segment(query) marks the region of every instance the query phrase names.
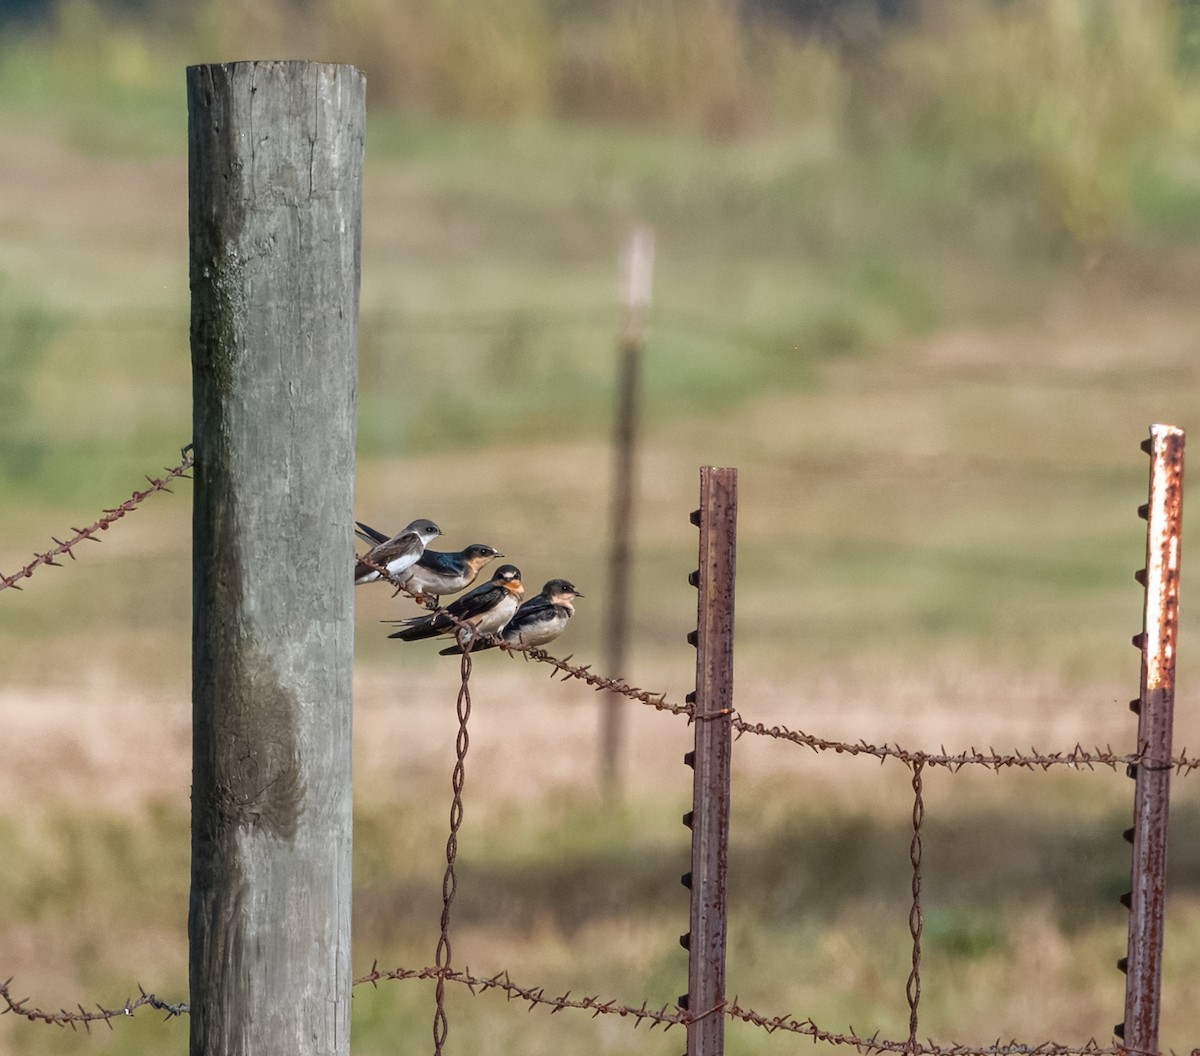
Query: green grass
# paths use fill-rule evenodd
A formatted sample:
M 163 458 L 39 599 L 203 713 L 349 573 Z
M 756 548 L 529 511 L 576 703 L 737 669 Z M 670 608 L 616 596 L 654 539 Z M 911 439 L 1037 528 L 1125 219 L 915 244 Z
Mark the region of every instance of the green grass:
M 1100 1031 L 1116 1004 L 1120 978 L 1111 964 L 1123 945 L 1124 917 L 1115 899 L 1129 884 L 1122 774 L 1102 773 L 1043 777 L 932 774 L 924 843 L 923 1030 L 938 1039 L 986 1043 L 997 1034 L 1040 1042 L 1050 1030 Z M 683 802 L 635 802 L 610 813 L 587 801 L 563 801 L 534 810 L 513 803 L 483 823 L 469 796 L 453 922 L 455 964 L 485 976 L 507 968 L 516 984 L 653 1006 L 672 1003 L 685 984 L 686 959 L 675 938 L 686 926 L 686 894 L 677 880 L 687 866 L 686 833 L 678 820 Z M 742 1005 L 769 1014 L 811 1014 L 821 1027 L 907 1034 L 903 987 L 909 966 L 908 805 L 898 795 L 890 812 L 877 806 L 831 814 L 814 805 L 780 812 L 784 800 L 802 804 L 813 783 L 776 777 L 766 788 L 750 779 L 738 788 L 730 866 L 729 980 Z M 42 969 L 17 981 L 44 1003 L 85 997 L 116 1005 L 140 982 L 170 1001 L 184 994 L 187 818 L 177 807 L 161 806 L 135 816 L 52 811 L 0 826 L 8 936 L 40 935 Z M 355 972 L 429 964 L 435 942 L 441 871 L 432 817 L 394 809 L 375 788 L 356 808 Z M 535 1011 L 451 986 L 447 1005 L 455 1044 L 479 1047 L 500 1035 L 537 1054 L 579 1040 L 615 1051 L 667 1051 L 668 1041 L 639 1038 L 628 1021 Z M 1164 1001 L 1173 1014 L 1165 1028 L 1172 1039 L 1196 1030 L 1195 1011 L 1180 1007 L 1191 985 L 1186 951 L 1200 919 L 1192 858 L 1200 816 L 1190 795 L 1173 819 L 1178 855 L 1171 876 L 1172 929 Z M 385 982 L 354 990 L 355 1052 L 383 1052 L 430 1029 L 432 984 Z M 157 1026 L 154 1014 L 143 1013 L 92 1040 L 6 1020 L 6 1050 L 14 1052 L 147 1051 L 183 1045 L 186 1019 Z M 1021 817 L 987 804 L 997 780 L 1026 786 L 1040 804 Z M 767 1054 L 775 1043 L 761 1032 L 730 1025 L 732 1051 Z M 891 796 L 907 784 L 907 773 L 895 765 L 877 773 L 877 784 Z M 980 985 L 1002 988 L 1003 997 L 981 1005 Z M 1075 1006 L 1066 1028 L 1053 1019 L 1060 1005 Z M 53 958 L 74 968 L 50 982 Z
M 61 16 L 55 31 L 9 32 L 0 53 L 0 95 L 5 115 L 36 122 L 73 149 L 91 156 L 145 160 L 160 158 L 187 148 L 182 70 L 186 49 L 179 42 L 146 33 L 141 27 L 114 19 L 90 3 L 59 4 Z
M 801 85 L 811 106 L 731 139 L 703 139 L 688 125 L 662 127 L 643 110 L 614 126 L 532 105 L 501 121 L 457 120 L 418 109 L 374 111 L 369 130 L 362 331 L 362 452 L 366 457 L 535 438 L 546 399 L 571 408 L 572 429 L 602 433 L 609 411 L 609 351 L 618 322 L 614 260 L 628 224 L 645 219 L 659 230 L 659 262 L 646 377 L 646 413 L 652 420 L 720 411 L 766 389 L 812 387 L 826 366 L 959 321 L 995 322 L 1025 313 L 1080 246 L 1091 252 L 1117 237 L 1180 237 L 1196 204 L 1189 170 L 1197 145 L 1183 133 L 1194 102 L 1189 83 L 1146 58 L 1170 29 L 1157 9 L 1133 34 L 1113 8 L 1113 35 L 1064 49 L 1057 67 L 1038 52 L 1037 81 L 1025 83 L 1004 66 L 952 65 L 941 29 L 898 37 L 879 59 L 895 79 L 883 110 L 865 73 L 804 41 L 774 71 L 782 88 L 791 68 L 822 69 L 823 85 Z M 187 438 L 183 64 L 206 59 L 211 39 L 114 23 L 85 2 L 66 5 L 55 33 L 8 40 L 0 53 L 0 98 L 13 148 L 34 158 L 51 143 L 99 185 L 84 213 L 28 206 L 4 221 L 0 269 L 8 331 L 35 317 L 42 329 L 35 377 L 25 384 L 24 437 L 0 483 L 22 501 L 111 491 L 117 476 Z M 1026 3 L 1001 16 L 980 7 L 956 23 L 964 54 L 1057 31 L 1053 17 Z M 155 194 L 143 202 L 109 159 L 154 165 Z M 531 6 L 509 30 L 534 36 L 569 31 Z M 1089 171 L 1060 166 L 1055 150 L 1117 176 L 1113 189 L 1089 188 Z M 114 475 L 72 472 L 82 453 L 99 445 Z M 1069 99 L 1084 86 L 1099 93 L 1094 111 L 1071 115 Z M 1024 130 L 1033 107 L 1064 135 Z M 215 8 L 208 16 L 229 32 L 244 15 Z M 671 4 L 648 5 L 645 17 L 673 18 Z M 446 364 L 464 384 L 447 397 Z M 996 178 L 997 155 L 1006 150 L 1009 176 Z M 344 36 L 330 39 L 350 50 L 366 41 Z M 862 118 L 877 112 L 891 116 L 880 128 Z M 116 203 L 116 224 L 96 225 Z M 250 41 L 273 22 L 249 25 Z M 937 108 L 947 91 L 957 108 Z

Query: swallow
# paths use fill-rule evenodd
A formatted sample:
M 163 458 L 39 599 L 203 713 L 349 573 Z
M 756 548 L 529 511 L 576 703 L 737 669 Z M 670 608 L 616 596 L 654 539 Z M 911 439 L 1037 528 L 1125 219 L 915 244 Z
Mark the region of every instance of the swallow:
M 391 575 L 398 577 L 418 560 L 429 542 L 434 538 L 443 534 L 440 528 L 431 520 L 419 519 L 413 521 L 403 530 L 389 539 L 375 540 L 373 546 L 362 556 L 386 568 Z M 355 586 L 381 579 L 379 573 L 360 558 L 356 562 L 354 578 Z
M 415 596 L 416 600 L 436 608 L 442 595 L 455 593 L 464 589 L 473 583 L 484 566 L 494 559 L 503 558 L 504 554 L 487 544 L 472 544 L 459 552 L 442 552 L 426 550 L 416 564 L 410 567 L 402 578 L 403 586 Z
M 399 621 L 401 629 L 388 636 L 407 641 L 421 640 L 443 634 L 454 634 L 460 622 L 470 624 L 477 635 L 492 634 L 504 627 L 518 611 L 523 591 L 519 569 L 509 563 L 496 568 L 491 580 L 456 599 L 446 608 L 425 616 Z
M 557 638 L 563 631 L 574 612 L 573 600 L 578 597 L 584 597 L 571 582 L 564 579 L 554 579 L 547 582 L 539 594 L 522 604 L 510 621 L 501 629 L 494 642 L 481 642 L 473 647 L 473 651 L 480 651 L 502 643 L 517 649 L 540 647 Z M 457 655 L 461 650 L 457 645 L 440 650 L 440 655 Z
M 397 576 L 400 585 L 413 594 L 417 602 L 423 602 L 432 608 L 437 608 L 440 596 L 459 592 L 473 583 L 484 566 L 493 559 L 505 557 L 503 553 L 485 544 L 472 544 L 462 550 L 455 552 L 424 551 L 416 563 Z M 379 531 L 357 521 L 357 535 L 373 545 L 387 538 Z

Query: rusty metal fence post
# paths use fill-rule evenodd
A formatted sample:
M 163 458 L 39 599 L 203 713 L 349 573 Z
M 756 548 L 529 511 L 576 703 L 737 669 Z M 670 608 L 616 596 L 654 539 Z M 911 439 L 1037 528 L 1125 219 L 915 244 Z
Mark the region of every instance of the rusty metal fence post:
M 725 969 L 727 920 L 726 878 L 730 808 L 732 728 L 732 684 L 737 493 L 737 469 L 701 467 L 701 505 L 691 518 L 700 527 L 699 566 L 690 579 L 698 589 L 698 628 L 687 637 L 697 649 L 697 686 L 688 699 L 694 706 L 695 749 L 684 757 L 694 770 L 693 809 L 683 820 L 692 830 L 691 871 L 683 876 L 683 884 L 690 889 L 690 930 L 680 940 L 689 953 L 688 994 L 679 1001 L 692 1017 L 687 1024 L 687 1056 L 720 1056 L 724 1049 Z
M 1127 976 L 1124 1021 L 1113 1029 L 1126 1049 L 1143 1053 L 1157 1053 L 1165 896 L 1166 848 L 1171 765 L 1175 661 L 1178 618 L 1182 498 L 1185 433 L 1171 425 L 1153 425 L 1142 448 L 1151 456 L 1149 502 L 1138 511 L 1147 521 L 1147 554 L 1145 568 L 1135 575 L 1145 589 L 1143 631 L 1132 639 L 1141 652 L 1140 696 L 1129 706 L 1138 714 L 1137 763 L 1129 766 L 1129 774 L 1136 782 L 1133 826 L 1123 834 L 1133 847 L 1131 891 L 1121 899 L 1130 911 L 1127 956 L 1117 963 Z

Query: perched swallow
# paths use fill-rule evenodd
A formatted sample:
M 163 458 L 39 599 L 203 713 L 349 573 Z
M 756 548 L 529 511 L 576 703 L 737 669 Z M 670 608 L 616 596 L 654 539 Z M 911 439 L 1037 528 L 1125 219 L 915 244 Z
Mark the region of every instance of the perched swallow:
M 534 648 L 549 643 L 562 633 L 574 612 L 573 599 L 584 596 L 566 579 L 552 579 L 545 584 L 541 593 L 522 604 L 517 612 L 498 634 L 496 642 L 481 642 L 472 648 L 475 652 L 503 643 L 515 648 Z M 458 644 L 439 651 L 441 655 L 457 655 L 460 651 Z
M 425 602 L 436 608 L 442 595 L 455 593 L 471 585 L 486 564 L 505 555 L 487 544 L 472 544 L 461 551 L 451 552 L 425 551 L 417 563 L 409 568 L 402 578 L 403 586 L 413 594 L 418 602 Z
M 463 590 L 474 582 L 482 568 L 490 561 L 505 555 L 487 544 L 473 544 L 457 552 L 444 552 L 425 550 L 417 561 L 397 577 L 401 585 L 415 596 L 416 600 L 436 609 L 440 596 Z M 359 521 L 357 535 L 373 544 L 383 541 L 387 537 Z
M 493 634 L 505 626 L 518 610 L 523 592 L 519 568 L 507 563 L 497 568 L 491 580 L 456 599 L 447 608 L 425 616 L 399 621 L 401 629 L 388 636 L 411 642 L 443 634 L 454 634 L 459 624 L 455 620 L 472 625 L 477 634 Z
M 390 539 L 378 541 L 362 556 L 386 568 L 391 575 L 398 577 L 418 560 L 429 542 L 434 538 L 443 534 L 440 528 L 433 522 L 425 519 L 417 519 Z M 379 573 L 359 559 L 356 563 L 354 579 L 355 585 L 372 582 L 381 578 Z

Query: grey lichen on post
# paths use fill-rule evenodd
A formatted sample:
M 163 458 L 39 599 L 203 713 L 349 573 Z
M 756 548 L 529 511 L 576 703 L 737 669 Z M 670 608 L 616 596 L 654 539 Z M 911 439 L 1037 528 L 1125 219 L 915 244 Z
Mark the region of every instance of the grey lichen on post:
M 365 78 L 353 67 L 303 62 L 247 62 L 188 69 L 191 329 L 194 399 L 192 884 L 189 916 L 191 1053 L 346 1054 L 349 1050 L 350 965 L 351 737 L 353 496 Z

